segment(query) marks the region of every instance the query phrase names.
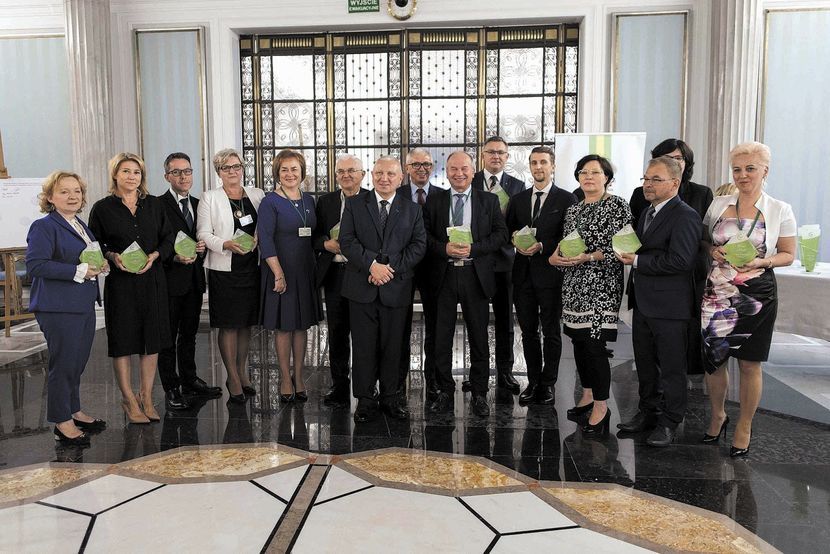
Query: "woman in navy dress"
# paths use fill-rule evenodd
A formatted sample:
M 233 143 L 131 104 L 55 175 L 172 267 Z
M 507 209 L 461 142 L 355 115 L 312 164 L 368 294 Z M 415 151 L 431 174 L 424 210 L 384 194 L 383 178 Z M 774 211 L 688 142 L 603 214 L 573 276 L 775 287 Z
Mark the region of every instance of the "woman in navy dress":
M 322 318 L 315 282 L 315 262 L 311 234 L 316 224 L 316 220 L 313 197 L 299 188 L 306 175 L 306 161 L 300 153 L 285 149 L 273 159 L 273 174 L 280 187 L 274 192 L 267 194 L 260 207 L 257 229 L 261 257 L 266 263 L 262 265 L 262 325 L 267 329 L 276 330 L 276 347 L 280 369 L 280 400 L 285 401 L 297 400 L 303 402 L 308 398 L 302 374 L 308 328 L 318 323 Z M 293 353 L 293 378 L 291 373 Z
M 30 309 L 34 314 L 45 336 L 49 354 L 47 420 L 55 423 L 54 438 L 66 444 L 84 446 L 89 445 L 89 436 L 83 431 L 99 431 L 107 426 L 104 421 L 90 417 L 80 409 L 80 379 L 90 354 L 95 332 L 95 317 L 94 304 L 98 294 L 97 275 L 110 269 L 105 261 L 100 269 L 91 268 L 88 263 L 80 263 L 79 254 L 95 240 L 93 233 L 77 216 L 86 203 L 86 185 L 76 173 L 55 170 L 45 181 L 39 198 L 41 210 L 46 216 L 32 223 L 27 238 L 28 247 L 26 257 L 27 271 L 33 277 L 30 298 Z

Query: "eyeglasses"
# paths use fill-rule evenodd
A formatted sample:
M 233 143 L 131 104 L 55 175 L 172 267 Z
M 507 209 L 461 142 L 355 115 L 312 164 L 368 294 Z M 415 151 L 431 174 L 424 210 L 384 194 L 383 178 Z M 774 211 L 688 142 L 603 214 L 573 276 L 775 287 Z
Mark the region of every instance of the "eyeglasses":
M 650 181 L 653 185 L 659 185 L 673 181 L 677 180 L 673 178 L 669 179 L 664 179 L 657 177 L 650 178 L 645 176 L 639 179 L 644 185 Z
M 243 167 L 241 164 L 234 164 L 232 165 L 224 165 L 219 167 L 220 171 L 228 172 L 235 171 L 233 172 L 240 171 L 241 171 Z
M 343 169 L 337 169 L 335 173 L 336 173 L 337 176 L 342 176 L 346 175 L 353 176 L 360 173 L 365 173 L 365 171 L 361 169 L 350 168 L 345 170 Z
M 188 176 L 192 175 L 193 171 L 193 169 L 189 168 L 187 169 L 175 169 L 169 171 L 165 174 L 172 175 L 175 177 L 179 177 L 183 175 Z
M 594 177 L 601 175 L 604 175 L 604 173 L 605 172 L 596 170 L 592 171 L 584 170 L 579 170 L 578 172 L 577 170 L 577 175 L 581 177 L 585 177 L 589 176 Z
M 431 162 L 415 162 L 407 164 L 407 166 L 412 168 L 416 170 L 422 170 L 420 169 L 428 170 L 432 168 L 434 164 Z
M 488 149 L 483 151 L 485 154 L 499 156 L 499 157 L 504 156 L 508 154 L 508 151 L 502 150 L 494 150 Z

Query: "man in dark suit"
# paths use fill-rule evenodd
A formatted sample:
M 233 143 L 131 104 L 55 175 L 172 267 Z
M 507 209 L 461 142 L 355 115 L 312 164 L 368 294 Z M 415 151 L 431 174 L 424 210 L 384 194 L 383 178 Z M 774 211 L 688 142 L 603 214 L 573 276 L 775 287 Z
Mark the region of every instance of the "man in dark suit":
M 693 315 L 694 294 L 693 269 L 700 236 L 701 217 L 678 197 L 678 193 L 682 172 L 679 164 L 667 155 L 650 160 L 643 179 L 643 193 L 651 203 L 636 230 L 642 246 L 636 254 L 617 255 L 622 262 L 632 266 L 629 285 L 629 307 L 634 309 L 632 330 L 634 353 L 639 382 L 639 411 L 632 420 L 617 425 L 623 432 L 637 432 L 654 428 L 646 442 L 653 446 L 669 446 L 674 439 L 677 426 L 683 421 L 686 405 L 686 387 L 688 328 Z
M 423 372 L 427 399 L 433 399 L 437 393 L 434 347 L 435 311 L 435 296 L 429 282 L 428 263 L 426 257 L 415 268 L 413 293 L 406 320 L 403 345 L 401 351 L 401 360 L 398 391 L 401 401 L 406 402 L 406 380 L 409 373 L 411 354 L 411 333 L 413 314 L 414 292 L 418 288 L 423 314 L 424 336 L 424 357 Z M 407 153 L 405 170 L 408 175 L 409 183 L 401 189 L 402 193 L 408 192 L 413 202 L 423 207 L 429 197 L 439 193 L 442 189 L 430 183 L 430 179 L 434 165 L 430 152 L 422 148 L 416 148 Z
M 188 409 L 189 405 L 183 395 L 215 397 L 222 396 L 221 387 L 210 386 L 197 376 L 195 358 L 195 345 L 205 288 L 205 275 L 203 267 L 205 245 L 204 241 L 197 241 L 195 258 L 185 258 L 177 254 L 164 262 L 167 284 L 170 327 L 172 335 L 171 347 L 161 349 L 158 359 L 159 374 L 165 391 L 166 407 L 172 410 Z M 198 199 L 190 194 L 193 178 L 190 160 L 186 153 L 177 152 L 169 155 L 164 162 L 165 178 L 171 186 L 170 190 L 159 196 L 175 232 L 182 231 L 196 242 L 196 222 Z
M 350 400 L 350 376 L 349 364 L 351 353 L 349 302 L 341 293 L 347 261 L 341 252 L 338 238 L 332 238 L 332 229 L 340 223 L 347 198 L 367 192 L 361 189 L 361 184 L 365 175 L 362 162 L 358 157 L 347 154 L 337 158 L 335 173 L 335 178 L 341 190 L 322 195 L 318 200 L 316 206 L 316 216 L 317 224 L 313 232 L 313 244 L 317 253 L 316 276 L 316 286 L 324 288 L 328 331 L 329 359 L 332 382 L 331 387 L 324 397 L 324 403 L 330 405 L 348 405 Z
M 437 302 L 435 350 L 439 393 L 429 407 L 432 411 L 444 411 L 452 406 L 455 384 L 452 374 L 452 348 L 457 317 L 456 305 L 460 302 L 469 340 L 471 365 L 470 369 L 471 401 L 472 412 L 485 418 L 490 412 L 486 399 L 489 374 L 489 349 L 487 329 L 489 322 L 488 300 L 497 292 L 493 258 L 507 241 L 507 232 L 497 196 L 471 188 L 474 159 L 465 151 L 456 151 L 447 158 L 447 176 L 452 188 L 430 198 L 424 206 L 424 222 L 427 230 L 428 252 L 432 288 L 437 292 Z M 472 243 L 449 242 L 447 228 L 467 225 L 471 231 Z
M 513 246 L 508 242 L 493 258 L 496 283 L 496 291 L 491 300 L 495 324 L 495 352 L 497 375 L 497 386 L 502 387 L 515 394 L 519 394 L 520 388 L 512 373 L 514 360 L 513 346 L 514 340 L 514 330 L 512 280 L 513 259 L 515 254 Z M 525 183 L 503 171 L 509 158 L 508 143 L 501 137 L 495 136 L 487 139 L 481 153 L 484 169 L 475 173 L 472 183 L 473 189 L 492 191 L 498 184 L 510 198 L 525 190 Z
M 552 404 L 555 400 L 553 387 L 557 379 L 562 346 L 560 323 L 562 306 L 561 293 L 563 276 L 561 271 L 549 263 L 549 257 L 553 254 L 562 238 L 565 213 L 568 207 L 577 202 L 574 195 L 557 187 L 553 182 L 555 163 L 553 151 L 548 147 L 540 146 L 532 149 L 529 163 L 534 182 L 533 187 L 518 194 L 510 202 L 507 213 L 507 227 L 511 236 L 526 226 L 534 229 L 537 242 L 525 250 L 518 249 L 513 268 L 513 293 L 517 316 L 522 334 L 522 342 L 528 370 L 528 387 L 519 395 L 520 404 Z M 539 333 L 540 322 L 544 339 L 544 351 Z
M 341 220 L 340 243 L 342 253 L 349 259 L 341 293 L 350 300 L 350 320 L 353 342 L 353 394 L 359 401 L 353 418 L 357 423 L 366 422 L 375 417 L 374 383 L 380 379 L 380 409 L 389 416 L 398 419 L 408 419 L 409 411 L 397 401 L 398 372 L 407 310 L 411 303 L 414 269 L 426 251 L 426 240 L 421 209 L 405 195 L 396 192 L 403 179 L 400 161 L 386 155 L 377 160 L 372 171 L 374 191 L 348 199 Z

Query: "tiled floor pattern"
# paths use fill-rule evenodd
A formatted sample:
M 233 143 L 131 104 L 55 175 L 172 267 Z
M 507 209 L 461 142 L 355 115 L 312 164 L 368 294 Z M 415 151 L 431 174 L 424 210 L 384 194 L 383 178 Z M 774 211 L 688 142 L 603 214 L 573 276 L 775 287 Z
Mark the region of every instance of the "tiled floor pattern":
M 273 444 L 252 446 L 185 447 L 115 465 L 71 471 L 59 464 L 13 469 L 0 474 L 0 552 L 339 552 L 567 552 L 620 553 L 653 551 L 776 552 L 772 547 L 724 516 L 615 485 L 538 482 L 483 458 L 394 448 L 340 456 L 314 455 Z M 56 493 L 43 490 L 50 483 Z

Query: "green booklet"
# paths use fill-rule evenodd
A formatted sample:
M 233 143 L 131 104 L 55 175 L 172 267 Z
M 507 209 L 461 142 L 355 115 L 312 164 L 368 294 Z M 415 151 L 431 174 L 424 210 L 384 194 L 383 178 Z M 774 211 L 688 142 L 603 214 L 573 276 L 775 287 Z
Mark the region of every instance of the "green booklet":
M 103 267 L 105 260 L 100 245 L 97 241 L 93 241 L 79 254 L 79 263 L 87 263 L 90 268 L 97 271 Z
M 136 273 L 143 269 L 146 266 L 148 259 L 147 255 L 138 244 L 138 243 L 134 241 L 121 254 L 121 262 L 128 272 Z
M 239 245 L 243 249 L 246 254 L 252 251 L 254 247 L 254 241 L 253 237 L 249 234 L 245 232 L 238 228 L 232 237 L 232 241 Z
M 340 227 L 340 223 L 338 223 L 331 228 L 329 233 L 330 239 L 335 240 L 339 240 Z
M 506 191 L 498 184 L 488 191 L 497 196 L 502 213 L 506 212 L 507 208 L 510 198 Z
M 535 236 L 535 229 L 525 226 L 514 234 L 512 241 L 516 247 L 522 250 L 527 250 L 538 242 Z
M 725 253 L 724 257 L 729 263 L 735 267 L 742 267 L 758 256 L 757 250 L 743 231 L 739 231 L 736 235 L 731 238 L 723 247 Z
M 472 245 L 472 235 L 470 227 L 466 225 L 461 225 L 463 226 L 447 227 L 448 242 L 468 245 Z
M 799 226 L 798 233 L 798 246 L 800 250 L 800 258 L 801 264 L 808 273 L 814 271 L 818 258 L 819 243 L 821 234 L 820 225 L 815 224 Z
M 631 224 L 629 224 L 624 227 L 612 237 L 612 249 L 618 254 L 629 254 L 637 252 L 642 245 L 635 232 Z
M 176 236 L 175 240 L 174 249 L 176 253 L 183 258 L 196 258 L 196 242 L 190 237 L 182 231 L 179 231 Z
M 575 230 L 563 238 L 559 245 L 561 257 L 575 257 L 585 252 L 587 246 L 577 230 Z

